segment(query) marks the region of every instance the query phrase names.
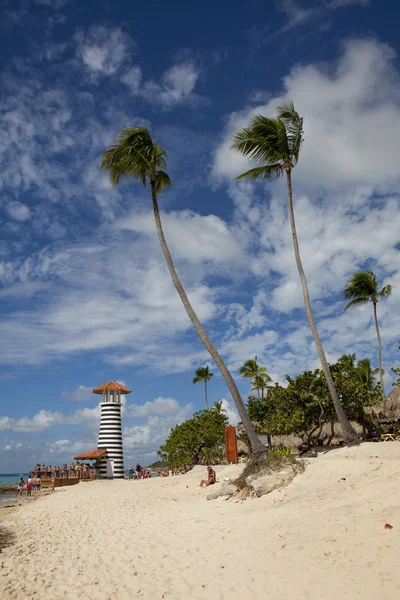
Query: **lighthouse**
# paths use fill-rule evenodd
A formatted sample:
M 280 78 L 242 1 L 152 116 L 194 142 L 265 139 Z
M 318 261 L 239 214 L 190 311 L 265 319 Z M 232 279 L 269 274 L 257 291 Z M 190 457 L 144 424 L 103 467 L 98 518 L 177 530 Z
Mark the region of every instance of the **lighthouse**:
M 112 380 L 94 389 L 93 393 L 101 395 L 101 414 L 98 441 L 98 449 L 107 451 L 99 459 L 100 477 L 111 479 L 124 477 L 123 448 L 121 418 L 121 395 L 131 394 L 131 390 Z

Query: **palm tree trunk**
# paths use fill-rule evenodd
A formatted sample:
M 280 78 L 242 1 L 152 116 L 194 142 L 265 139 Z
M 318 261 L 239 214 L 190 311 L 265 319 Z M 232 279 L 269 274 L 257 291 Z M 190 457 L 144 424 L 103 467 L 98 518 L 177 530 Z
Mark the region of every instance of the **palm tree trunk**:
M 377 337 L 378 341 L 378 358 L 379 376 L 380 382 L 382 389 L 382 393 L 384 397 L 383 369 L 382 364 L 382 350 L 381 341 L 378 323 L 377 316 L 377 308 L 376 306 L 377 302 L 373 300 L 374 318 L 375 324 Z
M 347 418 L 341 405 L 334 384 L 315 322 L 312 311 L 311 306 L 307 281 L 301 261 L 295 223 L 292 195 L 291 176 L 291 169 L 286 170 L 288 194 L 288 204 L 293 243 L 296 262 L 302 286 L 305 310 L 314 339 L 331 398 L 341 427 L 343 436 L 345 443 L 349 443 L 359 441 L 357 434 Z
M 248 415 L 238 389 L 228 368 L 216 349 L 211 342 L 191 305 L 184 289 L 175 270 L 174 264 L 165 239 L 158 207 L 157 196 L 155 190 L 155 181 L 151 181 L 153 210 L 159 239 L 173 283 L 181 299 L 185 309 L 201 341 L 220 370 L 226 382 L 236 406 L 250 443 L 253 456 L 265 453 L 266 449 L 257 435 Z
M 208 411 L 209 406 L 208 406 L 207 389 L 207 381 L 205 378 L 204 382 L 205 386 L 205 396 L 206 408 Z

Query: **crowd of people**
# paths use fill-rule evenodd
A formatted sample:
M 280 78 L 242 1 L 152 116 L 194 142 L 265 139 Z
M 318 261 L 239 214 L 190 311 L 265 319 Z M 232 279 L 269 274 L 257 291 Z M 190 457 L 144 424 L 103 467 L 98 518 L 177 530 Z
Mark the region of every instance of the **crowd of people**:
M 34 472 L 34 476 L 41 478 L 84 478 L 82 479 L 93 478 L 95 475 L 95 469 L 88 464 L 76 462 L 70 465 L 64 464 L 61 466 L 51 466 L 36 464 Z
M 22 496 L 25 490 L 27 496 L 37 495 L 40 491 L 41 487 L 41 481 L 40 477 L 29 477 L 25 483 L 25 481 L 22 476 L 21 477 L 17 485 L 17 496 L 20 495 Z M 54 490 L 53 480 L 52 486 Z
M 139 479 L 144 479 L 152 477 L 152 476 L 169 477 L 187 473 L 190 469 L 190 467 L 186 465 L 182 465 L 178 467 L 160 468 L 155 469 L 152 474 L 150 469 L 141 467 L 139 463 L 137 463 L 135 470 L 132 465 L 129 465 L 127 473 L 128 480 Z

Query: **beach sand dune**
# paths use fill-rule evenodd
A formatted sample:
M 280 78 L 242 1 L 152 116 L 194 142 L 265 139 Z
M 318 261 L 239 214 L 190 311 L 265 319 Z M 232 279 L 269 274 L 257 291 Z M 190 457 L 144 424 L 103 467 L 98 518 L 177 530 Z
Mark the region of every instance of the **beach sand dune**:
M 190 474 L 172 478 L 137 481 L 107 481 L 83 483 L 0 514 L 0 518 L 16 535 L 16 543 L 1 553 L 0 596 L 3 600 L 20 598 L 113 600 L 134 598 L 183 600 L 266 599 L 315 600 L 320 599 L 355 598 L 388 600 L 400 598 L 400 443 L 392 442 L 329 451 L 307 461 L 307 469 L 288 486 L 259 499 L 242 501 L 206 500 L 207 490 L 196 487 L 206 470 L 197 466 Z M 241 465 L 216 468 L 219 479 L 236 476 L 242 470 Z M 385 529 L 385 523 L 393 525 L 393 530 Z

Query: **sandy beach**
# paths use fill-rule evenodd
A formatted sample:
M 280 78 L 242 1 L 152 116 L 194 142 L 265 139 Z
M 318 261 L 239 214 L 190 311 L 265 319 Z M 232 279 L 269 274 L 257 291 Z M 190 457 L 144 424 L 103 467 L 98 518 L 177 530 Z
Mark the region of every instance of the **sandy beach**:
M 289 486 L 258 499 L 206 501 L 207 490 L 196 487 L 205 469 L 197 467 L 189 474 L 172 478 L 137 481 L 98 481 L 58 490 L 53 494 L 13 509 L 2 509 L 0 521 L 16 534 L 16 542 L 1 553 L 0 587 L 2 600 L 20 598 L 115 600 L 136 597 L 155 599 L 222 599 L 235 598 L 312 600 L 343 597 L 386 600 L 400 598 L 400 443 L 390 442 L 333 450 L 307 460 L 307 468 Z M 217 467 L 218 478 L 233 477 L 241 471 L 241 466 Z M 393 525 L 393 530 L 384 529 L 385 522 Z

